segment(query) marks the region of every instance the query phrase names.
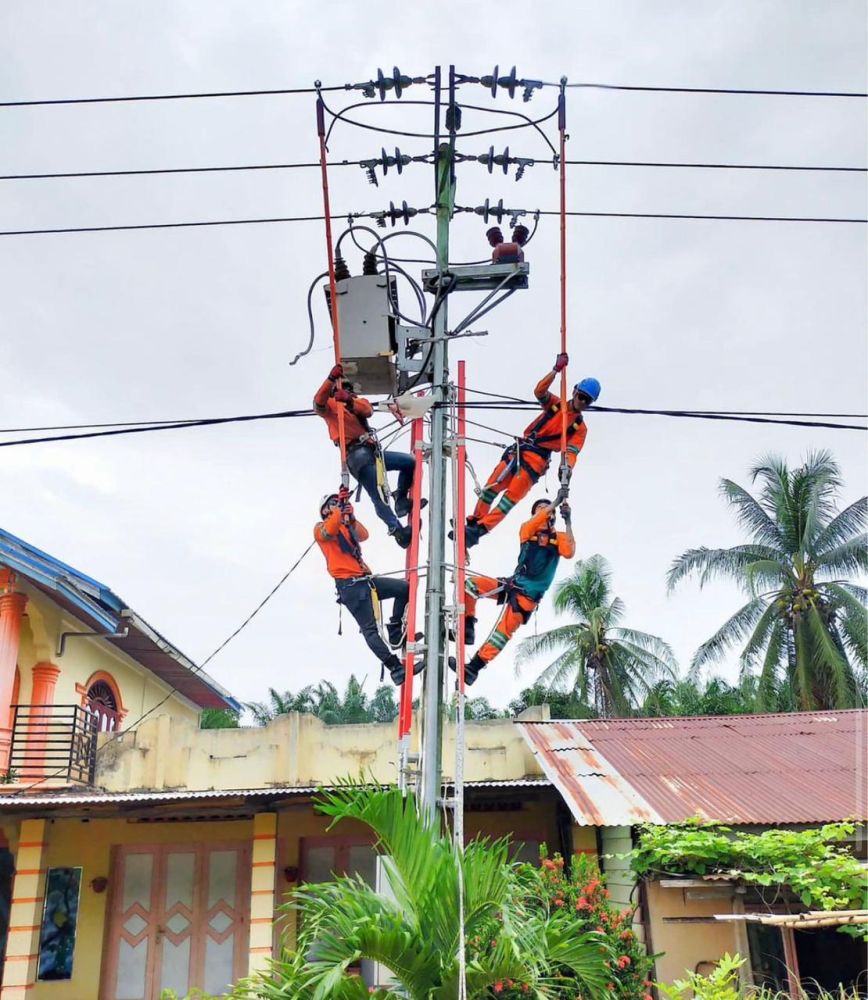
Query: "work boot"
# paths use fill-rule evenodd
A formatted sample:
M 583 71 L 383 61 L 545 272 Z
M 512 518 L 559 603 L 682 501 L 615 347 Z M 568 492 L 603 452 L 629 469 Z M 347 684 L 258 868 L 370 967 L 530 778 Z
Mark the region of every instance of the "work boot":
M 404 664 L 394 655 L 390 660 L 384 662 L 384 666 L 389 670 L 393 683 L 399 688 L 404 682 L 406 673 Z M 421 673 L 424 668 L 424 660 L 420 657 L 414 664 L 413 674 L 415 676 Z
M 405 628 L 403 619 L 391 620 L 387 623 L 386 628 L 388 642 L 391 648 L 395 649 L 399 648 L 403 645 L 405 636 Z
M 466 645 L 471 646 L 475 644 L 475 628 L 477 621 L 476 617 L 466 616 L 464 626 L 464 641 Z
M 412 511 L 412 499 L 408 496 L 397 496 L 394 507 L 396 516 L 402 518 L 410 515 Z M 428 499 L 422 498 L 420 502 L 420 511 L 428 505 Z
M 465 527 L 465 548 L 469 549 L 477 544 L 480 538 L 488 532 L 487 528 L 475 520 L 468 520 Z
M 470 686 L 475 683 L 479 673 L 486 665 L 477 652 L 465 666 L 465 685 Z
M 397 543 L 401 548 L 405 549 L 409 548 L 411 542 L 412 534 L 410 527 L 398 525 L 388 533 L 394 537 Z
M 465 665 L 464 676 L 465 682 L 465 686 L 471 686 L 476 680 L 480 671 L 486 665 L 479 657 L 476 653 Z M 457 659 L 451 655 L 448 659 L 448 668 L 457 673 Z

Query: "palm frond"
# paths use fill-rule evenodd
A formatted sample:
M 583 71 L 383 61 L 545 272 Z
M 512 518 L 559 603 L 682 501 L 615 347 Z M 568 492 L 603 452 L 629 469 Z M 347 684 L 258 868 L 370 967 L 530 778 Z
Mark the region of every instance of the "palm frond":
M 776 550 L 766 547 L 749 544 L 736 546 L 726 549 L 712 549 L 705 547 L 688 550 L 674 560 L 667 574 L 667 589 L 671 592 L 680 580 L 697 575 L 700 588 L 714 579 L 730 579 L 747 588 L 746 575 L 748 566 L 763 560 L 775 561 L 779 555 Z
M 644 632 L 622 627 L 612 629 L 612 636 L 628 641 L 662 662 L 670 671 L 677 671 L 677 662 L 673 651 L 670 645 L 660 638 Z
M 868 535 L 861 534 L 831 548 L 827 549 L 816 557 L 817 567 L 827 573 L 839 574 L 868 572 Z
M 736 517 L 740 525 L 749 531 L 754 541 L 762 545 L 780 552 L 783 548 L 781 535 L 778 524 L 752 495 L 742 487 L 729 479 L 721 479 L 719 486 L 721 492 L 736 512 Z
M 587 626 L 580 624 L 566 625 L 520 640 L 516 648 L 516 661 L 517 665 L 523 664 L 530 660 L 543 655 L 547 655 L 567 647 L 573 650 L 585 649 L 590 650 L 594 644 Z
M 786 627 L 782 621 L 776 620 L 771 628 L 757 687 L 757 708 L 762 711 L 772 711 L 776 710 L 778 679 L 778 672 L 781 660 L 785 652 L 786 640 Z
M 814 541 L 815 552 L 818 558 L 822 558 L 822 553 L 829 548 L 833 548 L 851 539 L 864 531 L 868 517 L 868 497 L 862 497 L 837 514 L 817 535 Z
M 808 609 L 806 616 L 806 624 L 809 631 L 814 649 L 814 665 L 824 682 L 824 703 L 820 707 L 825 708 L 849 708 L 858 707 L 857 688 L 852 668 L 843 651 L 838 646 L 830 633 L 828 624 L 824 621 L 813 603 Z
M 721 660 L 727 651 L 756 627 L 763 615 L 767 602 L 765 598 L 755 598 L 738 610 L 718 629 L 716 633 L 703 643 L 693 656 L 690 667 L 691 672 L 695 672 L 707 664 Z
M 571 689 L 577 692 L 578 700 L 584 702 L 587 698 L 588 673 L 587 668 L 587 657 L 580 650 L 572 649 L 565 652 L 559 656 L 539 673 L 533 684 L 552 689 Z
M 754 665 L 765 646 L 775 622 L 779 620 L 781 612 L 777 599 L 772 599 L 757 622 L 750 637 L 741 653 L 740 658 L 743 672 Z

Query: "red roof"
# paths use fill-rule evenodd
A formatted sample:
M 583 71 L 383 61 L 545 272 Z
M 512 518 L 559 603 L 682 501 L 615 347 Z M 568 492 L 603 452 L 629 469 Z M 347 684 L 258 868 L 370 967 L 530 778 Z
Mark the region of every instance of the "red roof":
M 546 775 L 555 784 L 580 825 L 608 826 L 678 822 L 694 816 L 736 824 L 810 823 L 868 818 L 868 710 L 737 716 L 645 718 L 517 723 Z

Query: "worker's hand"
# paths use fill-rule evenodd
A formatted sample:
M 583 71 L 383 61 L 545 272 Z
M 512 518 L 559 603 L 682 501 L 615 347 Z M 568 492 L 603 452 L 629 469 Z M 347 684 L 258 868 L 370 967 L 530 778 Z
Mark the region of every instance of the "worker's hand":
M 335 381 L 343 376 L 343 367 L 341 363 L 336 363 L 332 368 L 328 376 L 328 380 Z
M 340 506 L 343 518 L 347 521 L 350 521 L 354 520 L 354 509 L 352 505 L 349 501 L 345 501 Z
M 343 388 L 335 390 L 334 397 L 335 401 L 342 403 L 349 403 L 352 398 L 352 394 L 347 390 Z
M 568 501 L 563 501 L 560 506 L 560 511 L 561 515 L 566 523 L 569 524 L 571 520 L 571 509 Z
M 558 355 L 555 362 L 553 371 L 560 372 L 567 367 L 569 359 L 567 352 L 563 352 Z
M 338 502 L 342 504 L 349 500 L 351 494 L 349 489 L 346 485 L 341 485 L 338 491 L 337 498 L 338 496 Z

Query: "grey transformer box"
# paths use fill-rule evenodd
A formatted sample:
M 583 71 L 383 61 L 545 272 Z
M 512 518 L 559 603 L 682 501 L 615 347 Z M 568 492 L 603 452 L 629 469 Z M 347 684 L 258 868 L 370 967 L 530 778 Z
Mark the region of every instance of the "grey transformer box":
M 342 278 L 336 281 L 342 360 L 347 377 L 363 395 L 396 395 L 405 390 L 408 385 L 430 381 L 422 372 L 423 363 L 412 359 L 422 351 L 420 342 L 430 337 L 430 331 L 425 327 L 402 326 L 397 319 L 398 301 L 396 279 L 383 273 Z M 331 316 L 330 287 L 325 285 L 324 289 Z

